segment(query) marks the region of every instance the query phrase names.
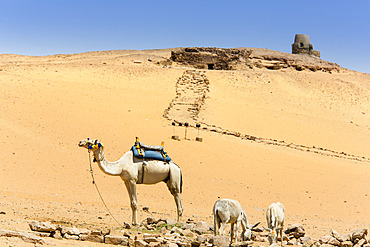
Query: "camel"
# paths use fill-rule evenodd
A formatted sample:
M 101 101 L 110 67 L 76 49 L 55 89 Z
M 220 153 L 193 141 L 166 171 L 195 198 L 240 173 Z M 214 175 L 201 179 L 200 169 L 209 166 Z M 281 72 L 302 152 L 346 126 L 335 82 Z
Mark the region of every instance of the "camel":
M 168 163 L 156 160 L 145 160 L 134 157 L 132 151 L 127 152 L 118 160 L 114 162 L 109 162 L 104 155 L 104 147 L 99 140 L 93 140 L 89 139 L 79 141 L 78 146 L 92 151 L 94 158 L 94 162 L 96 162 L 101 170 L 106 174 L 112 176 L 119 176 L 124 182 L 128 192 L 130 200 L 132 213 L 132 224 L 137 226 L 137 209 L 138 205 L 137 201 L 136 184 L 155 184 L 161 182 L 165 182 L 170 192 L 173 196 L 177 207 L 177 222 L 180 222 L 183 210 L 180 195 L 182 191 L 182 175 L 180 167 L 171 161 Z

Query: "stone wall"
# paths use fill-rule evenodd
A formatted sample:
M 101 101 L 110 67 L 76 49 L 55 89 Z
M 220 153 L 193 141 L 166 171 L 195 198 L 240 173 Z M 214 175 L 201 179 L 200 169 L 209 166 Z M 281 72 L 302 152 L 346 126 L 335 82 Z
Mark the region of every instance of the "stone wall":
M 175 62 L 185 65 L 189 65 L 195 68 L 202 69 L 226 70 L 230 70 L 235 69 L 240 64 L 244 64 L 249 57 L 252 52 L 246 49 L 238 49 L 234 48 L 230 49 L 223 48 L 201 47 L 194 47 L 192 48 L 184 48 L 178 51 L 172 51 L 170 59 Z

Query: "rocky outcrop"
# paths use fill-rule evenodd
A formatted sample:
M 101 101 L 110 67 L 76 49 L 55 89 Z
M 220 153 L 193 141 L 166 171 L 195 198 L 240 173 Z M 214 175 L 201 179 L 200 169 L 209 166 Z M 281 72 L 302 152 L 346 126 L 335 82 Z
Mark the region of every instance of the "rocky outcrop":
M 342 68 L 337 64 L 322 60 L 316 56 L 309 56 L 302 54 L 292 54 L 275 51 L 267 49 L 255 48 L 233 48 L 229 49 L 206 47 L 192 47 L 173 50 L 171 53 L 170 61 L 175 62 L 182 65 L 189 66 L 199 69 L 220 70 L 253 69 L 263 68 L 273 70 L 277 70 L 291 68 L 300 71 L 306 70 L 314 72 L 319 71 L 332 73 L 333 72 L 339 72 Z

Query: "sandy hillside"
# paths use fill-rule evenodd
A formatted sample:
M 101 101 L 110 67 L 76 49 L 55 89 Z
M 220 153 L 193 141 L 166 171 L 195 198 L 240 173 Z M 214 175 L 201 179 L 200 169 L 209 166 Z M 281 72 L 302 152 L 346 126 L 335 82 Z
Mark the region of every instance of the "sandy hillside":
M 204 100 L 197 111 L 190 116 L 185 109 L 175 110 L 177 90 L 181 86 L 188 101 L 195 100 L 193 84 L 182 85 L 178 83 L 189 68 L 180 65 L 162 66 L 155 62 L 167 60 L 171 50 L 123 51 L 32 57 L 13 55 L 0 55 L 0 147 L 3 152 L 0 170 L 0 220 L 0 229 L 28 230 L 27 223 L 32 220 L 51 220 L 83 227 L 107 227 L 118 231 L 119 227 L 107 213 L 90 179 L 88 151 L 77 146 L 78 141 L 87 137 L 100 139 L 104 144 L 107 158 L 111 161 L 119 159 L 133 144 L 137 135 L 144 144 L 159 145 L 163 140 L 168 154 L 182 168 L 184 183 L 183 194 L 184 218 L 213 222 L 211 211 L 214 202 L 219 198 L 236 198 L 247 212 L 251 222 L 261 221 L 266 227 L 264 210 L 273 202 L 281 201 L 287 209 L 286 224 L 301 223 L 306 229 L 308 235 L 316 238 L 328 234 L 330 229 L 335 229 L 340 233 L 347 233 L 361 227 L 370 228 L 370 75 L 343 69 L 333 73 L 307 71 L 255 69 L 240 71 L 196 71 L 208 80 L 207 89 L 203 88 Z M 153 186 L 138 185 L 139 221 L 147 216 L 176 218 L 175 204 L 165 184 L 161 183 Z M 130 222 L 129 198 L 123 183 L 119 178 L 104 175 L 94 163 L 95 176 L 103 196 L 113 213 L 121 221 Z M 204 142 L 196 142 L 197 130 L 188 127 L 186 141 L 184 127 L 171 127 L 172 120 L 202 123 L 200 134 Z M 174 130 L 180 141 L 171 140 Z M 170 113 L 168 119 L 162 116 L 167 109 Z M 149 207 L 150 214 L 141 210 L 144 206 Z M 9 240 L 0 239 L 5 246 Z

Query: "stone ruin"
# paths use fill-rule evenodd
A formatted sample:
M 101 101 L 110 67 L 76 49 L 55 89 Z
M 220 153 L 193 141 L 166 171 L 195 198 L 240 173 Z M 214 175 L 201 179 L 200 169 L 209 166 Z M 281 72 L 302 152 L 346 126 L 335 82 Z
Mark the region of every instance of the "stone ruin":
M 191 48 L 184 48 L 180 50 L 176 51 L 172 51 L 170 59 L 175 62 L 186 65 L 190 65 L 198 69 L 221 70 L 229 70 L 236 69 L 237 66 L 241 64 L 245 64 L 252 52 L 252 51 L 244 49 L 228 48 L 197 47 Z
M 292 45 L 292 54 L 306 54 L 311 56 L 320 58 L 320 52 L 316 50 L 313 50 L 313 46 L 310 42 L 309 36 L 305 34 L 296 34 L 294 43 Z

